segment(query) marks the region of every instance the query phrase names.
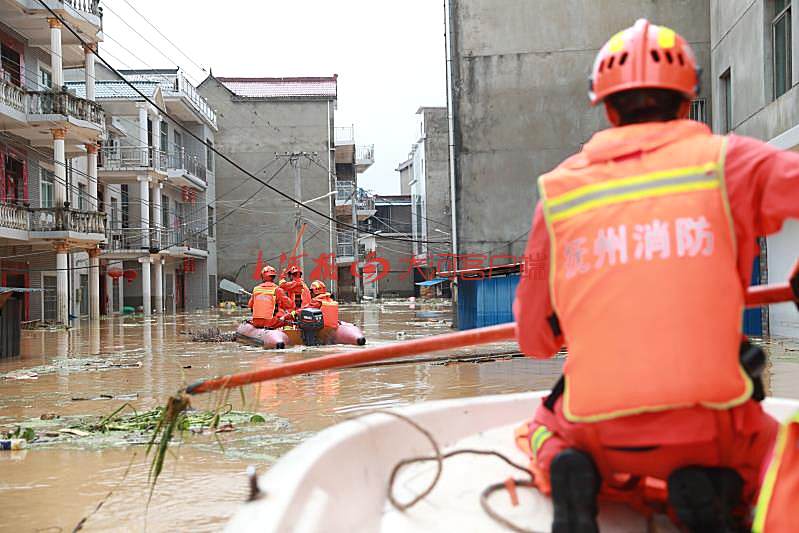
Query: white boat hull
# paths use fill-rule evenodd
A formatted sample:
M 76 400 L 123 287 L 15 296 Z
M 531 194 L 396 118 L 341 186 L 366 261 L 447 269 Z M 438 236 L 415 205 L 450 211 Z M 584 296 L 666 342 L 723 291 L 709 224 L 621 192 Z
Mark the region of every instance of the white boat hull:
M 462 532 L 505 531 L 483 512 L 479 502 L 480 494 L 488 485 L 521 476 L 499 459 L 489 457 L 457 456 L 445 461 L 442 477 L 431 494 L 408 511 L 399 512 L 387 501 L 387 483 L 391 470 L 398 461 L 411 457 L 432 455 L 430 444 L 422 434 L 402 420 L 385 414 L 373 414 L 328 428 L 289 452 L 258 481 L 263 497 L 243 505 L 227 526 L 229 532 L 278 532 L 282 533 L 455 531 Z M 432 433 L 442 450 L 468 448 L 498 451 L 524 466 L 528 460 L 513 444 L 513 430 L 533 413 L 544 391 L 428 402 L 396 409 Z M 500 492 L 491 499 L 492 506 L 503 516 L 523 527 L 537 531 L 549 531 L 552 509 L 550 500 L 532 489 L 519 488 L 520 506 L 512 507 L 506 494 Z M 435 473 L 435 462 L 411 465 L 399 475 L 395 488 L 396 498 L 404 503 L 425 489 Z M 622 505 L 603 505 L 600 512 L 600 531 L 636 532 L 647 530 L 644 518 Z M 763 404 L 773 416 L 782 421 L 799 408 L 799 401 L 768 398 Z M 678 531 L 664 518 L 659 524 L 659 531 Z

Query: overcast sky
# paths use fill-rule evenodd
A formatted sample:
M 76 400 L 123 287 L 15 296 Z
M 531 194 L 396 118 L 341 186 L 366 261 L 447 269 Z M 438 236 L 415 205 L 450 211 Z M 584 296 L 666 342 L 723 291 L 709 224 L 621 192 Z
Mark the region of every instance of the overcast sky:
M 195 62 L 219 76 L 320 76 L 339 75 L 336 125 L 341 126 L 355 124 L 357 144 L 375 144 L 375 164 L 361 176 L 361 186 L 383 194 L 400 193 L 396 165 L 406 158 L 411 145 L 418 137 L 415 113 L 420 106 L 446 105 L 443 0 L 338 0 L 126 0 Z M 123 0 L 103 0 L 105 40 L 99 53 L 108 52 L 107 59 L 117 68 L 166 67 L 180 66 L 198 83 L 207 75 L 165 40 Z M 125 22 L 156 46 L 158 51 L 136 34 Z

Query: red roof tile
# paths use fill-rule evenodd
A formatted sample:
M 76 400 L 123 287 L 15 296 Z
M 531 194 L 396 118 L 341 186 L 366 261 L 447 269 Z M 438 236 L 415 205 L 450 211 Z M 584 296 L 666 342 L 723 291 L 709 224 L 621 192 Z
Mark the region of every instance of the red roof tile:
M 217 77 L 216 79 L 236 95 L 246 98 L 337 98 L 337 74 L 332 77 L 287 77 L 279 78 Z

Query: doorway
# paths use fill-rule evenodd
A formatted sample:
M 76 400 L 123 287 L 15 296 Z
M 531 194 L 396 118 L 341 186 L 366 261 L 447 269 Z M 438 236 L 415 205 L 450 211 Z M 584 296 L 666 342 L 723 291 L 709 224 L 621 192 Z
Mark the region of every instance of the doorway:
M 27 180 L 26 165 L 24 159 L 18 157 L 10 154 L 5 154 L 4 161 L 2 183 L 2 187 L 0 187 L 0 200 L 7 203 L 21 204 L 27 201 Z
M 184 270 L 175 270 L 175 306 L 176 312 L 183 312 L 184 310 L 185 276 Z

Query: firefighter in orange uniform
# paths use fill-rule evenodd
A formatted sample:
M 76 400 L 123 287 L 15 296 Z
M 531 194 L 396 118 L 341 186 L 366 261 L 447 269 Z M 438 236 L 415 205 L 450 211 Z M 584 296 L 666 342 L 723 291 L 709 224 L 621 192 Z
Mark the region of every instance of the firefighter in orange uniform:
M 757 505 L 753 529 L 754 533 L 787 533 L 796 531 L 796 520 L 794 515 L 799 507 L 799 412 L 797 412 L 780 430 L 771 460 L 761 487 Z
M 250 321 L 254 326 L 261 328 L 278 328 L 285 324 L 293 305 L 292 301 L 288 298 L 284 291 L 273 282 L 277 274 L 273 266 L 267 265 L 260 270 L 263 283 L 256 286 L 247 305 L 253 310 L 253 315 Z
M 325 327 L 336 328 L 339 324 L 338 312 L 339 304 L 331 296 L 327 290 L 325 285 L 321 280 L 317 280 L 312 283 L 310 288 L 312 297 L 308 307 L 318 308 L 322 310 Z
M 293 310 L 298 311 L 307 306 L 311 300 L 310 290 L 302 278 L 303 273 L 297 266 L 293 265 L 286 269 L 284 273 L 284 279 L 281 279 L 279 285 L 286 293 L 293 303 Z
M 613 37 L 601 48 L 592 70 L 590 97 L 592 104 L 603 102 L 612 128 L 596 133 L 578 153 L 538 180 L 539 196 L 525 257 L 547 258 L 544 275 L 522 277 L 514 304 L 519 345 L 526 356 L 552 358 L 564 344 L 568 349 L 563 378 L 538 408 L 534 419 L 517 430 L 517 445 L 528 454 L 540 489 L 551 493 L 554 506 L 553 532 L 595 532 L 598 496 L 642 504 L 643 499 L 661 495 L 678 521 L 690 531 L 730 531 L 742 521 L 735 513 L 754 503 L 760 469 L 775 437 L 778 425 L 755 401 L 763 395 L 757 372 L 745 372 L 740 354 L 753 348 L 743 345 L 740 331 L 745 292 L 758 251 L 756 237 L 777 232 L 786 218 L 799 218 L 799 153 L 782 152 L 750 137 L 712 135 L 706 125 L 686 119 L 692 99 L 697 96 L 699 80 L 695 56 L 687 42 L 672 30 L 641 20 Z

